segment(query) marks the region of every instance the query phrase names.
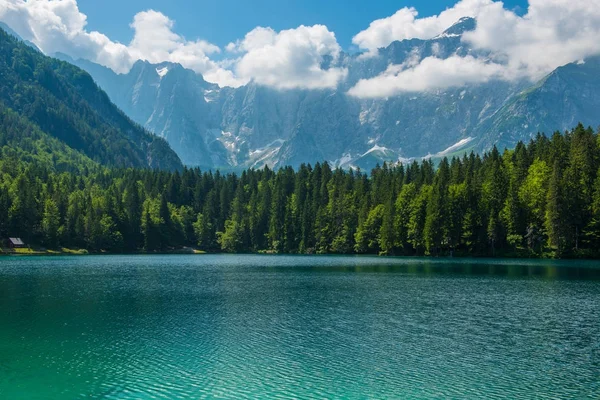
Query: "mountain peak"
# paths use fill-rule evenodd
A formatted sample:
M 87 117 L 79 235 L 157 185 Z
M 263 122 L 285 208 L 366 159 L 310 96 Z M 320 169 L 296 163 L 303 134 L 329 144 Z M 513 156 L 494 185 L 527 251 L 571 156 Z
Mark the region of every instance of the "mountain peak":
M 462 17 L 454 24 L 440 35 L 435 38 L 451 37 L 455 37 L 462 36 L 465 32 L 472 31 L 476 29 L 477 22 L 475 18 L 469 17 Z
M 133 64 L 131 70 L 139 72 L 148 70 L 149 71 L 155 71 L 160 74 L 166 75 L 167 72 L 176 71 L 185 71 L 185 68 L 181 64 L 167 61 L 162 62 L 158 63 L 153 63 L 146 60 L 142 60 L 140 59 Z M 161 71 L 160 73 L 157 71 Z

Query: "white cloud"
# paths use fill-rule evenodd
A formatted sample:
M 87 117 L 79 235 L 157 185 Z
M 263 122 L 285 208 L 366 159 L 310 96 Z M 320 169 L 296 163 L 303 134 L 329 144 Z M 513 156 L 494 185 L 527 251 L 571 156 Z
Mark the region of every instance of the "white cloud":
M 25 39 L 30 40 L 47 54 L 62 52 L 76 58 L 84 58 L 111 68 L 120 73 L 128 72 L 138 58 L 154 63 L 167 61 L 179 63 L 203 75 L 206 80 L 225 86 L 239 86 L 253 80 L 258 83 L 279 88 L 316 88 L 335 87 L 347 71 L 335 68 L 323 69 L 319 66 L 327 54 L 336 57 L 341 52 L 334 35 L 323 26 L 301 27 L 277 33 L 269 28 L 255 28 L 242 40 L 227 46 L 225 50 L 242 54 L 237 58 L 216 62 L 209 57 L 221 51 L 218 47 L 203 40 L 188 40 L 174 32 L 174 22 L 162 13 L 152 10 L 138 12 L 130 26 L 134 32 L 133 40 L 127 45 L 112 41 L 102 33 L 86 30 L 87 17 L 78 10 L 77 0 L 0 0 L 0 20 L 4 21 Z
M 354 43 L 372 54 L 379 47 L 387 46 L 391 41 L 412 38 L 428 39 L 436 36 L 463 16 L 474 16 L 477 20 L 476 30 L 464 34 L 461 40 L 470 48 L 491 54 L 496 63 L 470 56 L 462 58 L 457 56 L 442 60 L 433 57 L 422 60 L 419 65 L 390 66 L 386 72 L 372 79 L 362 80 L 349 91 L 352 95 L 360 97 L 386 97 L 405 92 L 429 90 L 484 82 L 494 79 L 510 80 L 526 78 L 532 80 L 539 79 L 556 68 L 600 53 L 600 0 L 530 0 L 527 13 L 521 16 L 505 8 L 503 2 L 488 0 L 463 0 L 436 16 L 418 19 L 416 10 L 403 8 L 391 17 L 373 22 L 369 28 L 354 37 Z
M 373 21 L 367 29 L 360 32 L 353 39 L 353 43 L 361 48 L 373 52 L 379 48 L 387 46 L 394 41 L 414 38 L 425 39 L 431 39 L 442 32 L 463 17 L 476 17 L 484 10 L 495 3 L 491 0 L 461 0 L 452 7 L 445 10 L 438 15 L 424 18 L 418 18 L 418 11 L 412 7 L 406 7 L 399 10 L 393 15 L 389 17 Z
M 138 58 L 155 63 L 166 61 L 177 62 L 201 74 L 209 81 L 225 86 L 238 86 L 251 81 L 280 89 L 305 88 L 334 88 L 347 76 L 348 70 L 335 64 L 330 68 L 324 66 L 328 57 L 338 60 L 341 50 L 334 33 L 322 25 L 305 26 L 277 32 L 270 28 L 257 27 L 242 39 L 225 46 L 229 58 L 216 62 L 212 57 L 221 50 L 216 46 L 203 40 L 189 40 L 176 33 L 173 20 L 159 12 L 151 10 L 138 13 L 131 24 L 133 38 L 129 44 L 117 43 L 102 33 L 87 30 L 87 17 L 78 9 L 77 0 L 0 0 L 0 18 L 26 39 L 31 41 L 48 54 L 63 52 L 75 58 L 84 58 L 109 67 L 118 72 L 127 72 Z M 411 58 L 410 63 L 400 66 L 392 66 L 380 76 L 359 82 L 351 91 L 354 96 L 385 97 L 398 93 L 482 82 L 493 79 L 539 78 L 559 66 L 600 53 L 600 0 L 530 0 L 527 11 L 523 16 L 505 8 L 503 2 L 491 0 L 460 0 L 453 6 L 434 16 L 419 19 L 417 9 L 402 8 L 392 16 L 372 22 L 368 28 L 354 36 L 353 42 L 373 56 L 378 48 L 389 45 L 392 41 L 414 38 L 428 39 L 436 36 L 466 15 L 477 18 L 477 29 L 462 36 L 463 45 L 484 54 L 491 54 L 495 63 L 480 59 L 452 57 L 448 60 Z M 442 47 L 432 48 L 434 55 L 442 54 Z
M 244 53 L 235 66 L 236 75 L 241 79 L 253 80 L 257 83 L 281 89 L 306 88 L 310 89 L 333 88 L 346 76 L 348 70 L 341 68 L 322 68 L 322 63 L 327 55 L 337 60 L 341 50 L 333 32 L 331 32 L 323 25 L 303 26 L 293 29 L 276 32 L 270 28 L 259 27 L 248 33 L 242 41 L 228 45 L 228 51 Z
M 471 56 L 463 57 L 453 56 L 446 59 L 431 57 L 426 58 L 416 65 L 392 65 L 382 74 L 374 78 L 360 80 L 348 93 L 353 96 L 363 98 L 374 98 L 389 97 L 408 92 L 421 92 L 436 89 L 441 89 L 475 83 L 483 83 L 495 79 L 510 79 L 509 72 L 504 66 L 475 58 Z
M 244 39 L 236 41 L 235 43 L 229 43 L 226 48 L 228 51 L 236 53 L 251 51 L 269 45 L 273 45 L 277 35 L 272 28 L 258 27 L 247 33 Z
M 155 63 L 167 61 L 180 63 L 184 66 L 213 79 L 219 79 L 218 83 L 237 87 L 242 83 L 237 81 L 231 72 L 225 70 L 209 58 L 209 55 L 220 51 L 219 47 L 202 40 L 190 41 L 173 32 L 174 22 L 161 13 L 151 10 L 138 13 L 130 26 L 134 31 L 134 38 L 128 46 L 111 40 L 105 35 L 99 32 L 86 30 L 87 16 L 80 12 L 76 0 L 0 0 L 0 20 L 4 21 L 25 39 L 32 41 L 43 51 L 48 54 L 61 52 L 75 58 L 84 58 L 111 68 L 117 72 L 122 73 L 129 71 L 132 65 L 139 59 Z
M 506 9 L 498 2 L 482 11 L 478 16 L 478 25 L 475 31 L 464 34 L 463 40 L 475 48 L 488 50 L 505 58 L 507 63 L 507 67 L 521 75 L 535 80 L 559 66 L 595 55 L 600 54 L 600 0 L 530 0 L 527 14 L 521 17 Z
M 86 16 L 79 11 L 75 0 L 52 1 L 40 0 L 30 0 L 26 2 L 19 0 L 0 0 L 0 20 L 4 21 L 26 40 L 30 40 L 47 53 L 53 53 L 62 52 L 73 56 L 91 59 L 121 71 L 129 66 L 134 62 L 126 46 L 113 42 L 106 36 L 98 32 L 85 32 Z

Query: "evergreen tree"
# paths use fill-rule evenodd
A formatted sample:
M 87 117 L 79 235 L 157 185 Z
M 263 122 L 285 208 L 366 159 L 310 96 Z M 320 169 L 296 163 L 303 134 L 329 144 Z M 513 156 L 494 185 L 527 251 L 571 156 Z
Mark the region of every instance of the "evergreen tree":
M 58 247 L 59 231 L 60 217 L 58 208 L 56 204 L 52 199 L 48 198 L 45 202 L 44 207 L 44 211 L 41 225 L 44 238 L 44 242 L 48 247 L 53 248 Z
M 527 249 L 534 255 L 576 256 L 600 257 L 600 136 L 580 125 L 572 131 L 547 138 L 541 134 L 526 145 L 520 142 L 514 150 L 501 153 L 494 149 L 480 157 L 473 153 L 450 160 L 414 162 L 407 166 L 384 164 L 367 175 L 359 170 L 331 170 L 328 164 L 303 165 L 296 172 L 292 168 L 248 170 L 238 175 L 187 169 L 180 173 L 138 169 L 109 169 L 84 163 L 71 165 L 72 170 L 59 170 L 55 161 L 47 163 L 38 158 L 20 158 L 16 148 L 0 147 L 0 232 L 2 236 L 21 237 L 33 246 L 84 248 L 93 251 L 131 252 L 143 249 L 150 252 L 193 245 L 204 251 L 242 252 L 269 250 L 284 253 L 351 253 L 419 255 L 427 254 L 492 255 L 524 254 Z M 0 112 L 0 124 L 8 121 L 22 127 L 8 114 Z M 0 142 L 8 133 L 0 131 Z
M 161 245 L 161 237 L 160 232 L 155 223 L 152 219 L 149 210 L 146 210 L 144 214 L 143 224 L 144 244 L 144 249 L 148 252 L 152 252 L 160 249 Z
M 554 169 L 549 183 L 549 187 L 547 197 L 547 203 L 545 223 L 548 234 L 548 242 L 550 246 L 554 247 L 561 256 L 567 249 L 567 231 L 566 227 L 567 223 L 565 201 L 565 196 L 563 188 L 564 183 L 562 177 L 560 162 L 557 160 L 554 165 Z
M 447 244 L 449 216 L 448 213 L 448 185 L 450 178 L 450 172 L 447 159 L 444 158 L 440 164 L 438 171 L 434 179 L 434 183 L 431 189 L 429 198 L 427 202 L 427 209 L 423 234 L 427 253 L 432 254 L 437 254 L 443 245 Z

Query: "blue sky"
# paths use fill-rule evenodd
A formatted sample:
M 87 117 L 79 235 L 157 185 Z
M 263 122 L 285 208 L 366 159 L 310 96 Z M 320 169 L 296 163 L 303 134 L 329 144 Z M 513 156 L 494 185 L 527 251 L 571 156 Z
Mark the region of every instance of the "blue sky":
M 368 27 L 373 20 L 387 17 L 404 7 L 415 7 L 419 12 L 419 17 L 434 15 L 455 4 L 457 0 L 408 1 L 400 0 L 203 0 L 78 0 L 79 8 L 88 18 L 88 29 L 105 33 L 112 39 L 126 44 L 131 40 L 133 33 L 129 26 L 135 14 L 143 10 L 152 9 L 163 13 L 176 22 L 175 31 L 189 39 L 200 38 L 222 47 L 242 37 L 257 26 L 270 27 L 277 31 L 304 25 L 324 24 L 335 33 L 338 41 L 343 49 L 350 49 L 352 37 L 360 31 Z M 527 0 L 507 0 L 503 2 L 508 10 L 518 8 L 524 11 L 527 7 Z

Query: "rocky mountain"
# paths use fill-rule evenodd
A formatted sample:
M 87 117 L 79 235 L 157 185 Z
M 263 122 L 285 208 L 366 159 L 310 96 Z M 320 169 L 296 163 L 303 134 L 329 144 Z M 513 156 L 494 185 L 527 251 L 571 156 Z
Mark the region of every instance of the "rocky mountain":
M 61 149 L 61 154 L 75 154 L 100 164 L 121 167 L 147 167 L 173 170 L 183 168 L 180 159 L 164 140 L 152 134 L 131 120 L 111 102 L 108 96 L 96 84 L 88 73 L 70 64 L 44 55 L 21 40 L 0 28 L 0 126 L 5 142 L 1 145 L 16 146 L 15 151 L 39 154 L 49 147 Z M 15 126 L 21 127 L 19 137 L 15 133 Z
M 398 95 L 387 99 L 363 100 L 348 96 L 347 90 L 361 79 L 376 77 L 391 65 L 432 56 L 446 58 L 455 55 L 492 56 L 476 52 L 461 41 L 462 34 L 477 27 L 473 18 L 464 18 L 432 40 L 414 39 L 394 42 L 372 57 L 344 54 L 336 62 L 348 69 L 348 78 L 335 90 L 277 90 L 251 83 L 238 89 L 222 88 L 207 82 L 198 74 L 172 63 L 152 64 L 140 60 L 127 74 L 119 74 L 85 60 L 69 60 L 89 72 L 115 103 L 135 121 L 166 139 L 186 164 L 208 168 L 238 168 L 291 165 L 327 160 L 336 166 L 369 168 L 378 163 L 430 156 L 450 155 L 472 149 L 483 150 L 495 145 L 511 147 L 520 139 L 526 139 L 540 131 L 549 132 L 574 126 L 578 122 L 595 126 L 600 124 L 598 87 L 600 79 L 597 59 L 562 67 L 533 85 L 526 81 L 511 82 L 497 81 L 448 89 Z
M 480 126 L 477 132 L 480 139 L 479 147 L 487 148 L 495 144 L 499 147 L 510 147 L 520 140 L 528 140 L 539 132 L 551 133 L 555 131 L 563 132 L 571 129 L 581 122 L 585 125 L 597 128 L 600 124 L 600 61 L 600 57 L 593 57 L 583 61 L 570 64 L 560 67 L 535 84 L 519 93 L 502 107 L 488 120 Z

